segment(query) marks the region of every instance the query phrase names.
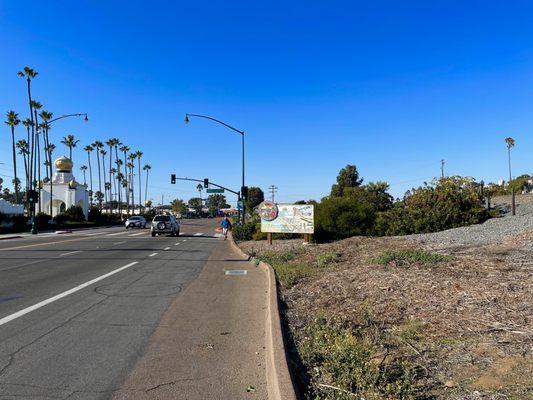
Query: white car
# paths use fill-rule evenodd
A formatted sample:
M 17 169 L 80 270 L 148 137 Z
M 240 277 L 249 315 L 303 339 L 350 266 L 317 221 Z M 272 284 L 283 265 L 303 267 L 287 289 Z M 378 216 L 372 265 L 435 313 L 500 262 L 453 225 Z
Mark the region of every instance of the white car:
M 169 233 L 173 236 L 179 236 L 180 232 L 180 222 L 172 215 L 156 215 L 152 221 L 151 226 L 151 236 L 155 238 L 155 234 L 160 235 L 164 233 Z
M 142 228 L 146 228 L 147 223 L 145 218 L 141 216 L 133 216 L 129 218 L 128 218 L 125 224 L 126 229 L 136 227 L 140 229 Z

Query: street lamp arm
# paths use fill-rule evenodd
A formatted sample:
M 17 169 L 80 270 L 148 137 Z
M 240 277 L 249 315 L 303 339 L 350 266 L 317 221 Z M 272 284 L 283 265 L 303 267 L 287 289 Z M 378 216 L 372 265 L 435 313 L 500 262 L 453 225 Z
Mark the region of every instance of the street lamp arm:
M 87 114 L 85 113 L 74 113 L 76 114 L 71 114 L 63 115 L 61 116 L 46 122 L 47 126 L 48 125 L 58 120 L 70 117 L 76 117 L 85 116 L 85 119 L 88 120 Z
M 208 119 L 223 125 L 232 130 L 242 135 L 246 134 L 245 133 L 244 131 L 241 131 L 235 128 L 224 122 L 212 117 L 204 115 L 195 114 L 191 114 L 187 113 L 186 116 L 186 122 L 188 122 L 188 117 L 196 117 Z

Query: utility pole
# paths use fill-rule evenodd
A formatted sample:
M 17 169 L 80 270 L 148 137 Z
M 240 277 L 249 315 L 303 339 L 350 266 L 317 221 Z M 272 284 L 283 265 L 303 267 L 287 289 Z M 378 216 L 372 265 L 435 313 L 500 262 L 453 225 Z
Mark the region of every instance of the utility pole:
M 271 200 L 274 204 L 275 200 L 275 194 L 279 188 L 274 185 L 271 185 L 269 188 L 269 190 L 271 194 Z
M 441 177 L 444 178 L 444 168 L 445 160 L 443 159 L 441 159 Z

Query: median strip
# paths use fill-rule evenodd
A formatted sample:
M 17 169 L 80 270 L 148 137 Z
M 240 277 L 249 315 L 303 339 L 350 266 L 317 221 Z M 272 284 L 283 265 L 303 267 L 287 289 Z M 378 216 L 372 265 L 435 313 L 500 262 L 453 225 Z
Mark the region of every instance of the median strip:
M 45 306 L 67 296 L 87 287 L 99 281 L 111 276 L 128 268 L 139 263 L 136 261 L 128 264 L 96 278 L 75 287 L 50 298 L 45 300 L 0 319 L 0 326 L 23 316 L 29 313 Z

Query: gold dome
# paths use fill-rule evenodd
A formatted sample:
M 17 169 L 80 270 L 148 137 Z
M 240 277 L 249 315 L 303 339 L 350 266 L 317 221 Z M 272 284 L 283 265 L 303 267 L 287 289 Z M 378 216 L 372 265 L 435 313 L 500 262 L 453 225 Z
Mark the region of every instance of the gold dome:
M 61 156 L 61 157 L 55 160 L 54 164 L 57 170 L 57 171 L 66 172 L 71 172 L 73 167 L 73 162 L 68 158 L 64 156 Z
M 71 180 L 68 185 L 69 185 L 70 190 L 71 189 L 75 189 L 76 188 L 78 184 L 75 180 Z

